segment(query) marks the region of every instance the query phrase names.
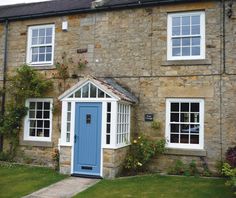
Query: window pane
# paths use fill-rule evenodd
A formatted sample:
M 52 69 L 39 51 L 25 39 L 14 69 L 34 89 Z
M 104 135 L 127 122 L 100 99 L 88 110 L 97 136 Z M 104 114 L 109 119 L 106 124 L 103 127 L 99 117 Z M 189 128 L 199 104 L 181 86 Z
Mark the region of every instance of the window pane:
M 190 35 L 190 26 L 182 26 L 182 35 Z
M 182 46 L 190 46 L 190 38 L 183 38 L 182 41 Z
M 51 36 L 52 34 L 52 28 L 46 28 L 46 36 Z
M 71 127 L 70 123 L 67 123 L 67 131 L 70 131 L 70 125 Z
M 81 89 L 79 89 L 79 90 L 75 92 L 75 96 L 76 98 L 80 98 L 81 96 Z
M 46 61 L 51 61 L 52 55 L 50 54 L 46 54 Z
M 69 112 L 67 112 L 67 121 L 71 121 L 71 113 Z
M 199 134 L 199 125 L 190 125 L 190 133 L 193 134 Z
M 190 16 L 183 16 L 182 19 L 182 25 L 188 25 L 189 27 L 190 23 Z
M 109 122 L 110 124 L 111 120 L 111 114 L 109 112 L 107 115 L 107 122 Z
M 41 62 L 45 61 L 45 54 L 39 54 L 39 62 Z
M 110 128 L 111 130 L 110 124 L 107 124 L 107 133 L 110 133 Z
M 111 103 L 107 103 L 107 112 L 111 112 Z
M 191 135 L 190 138 L 190 143 L 193 144 L 199 144 L 199 136 L 197 135 Z
M 191 34 L 193 35 L 197 35 L 200 34 L 200 25 L 195 25 L 193 27 L 192 25 L 191 32 L 192 30 Z
M 37 111 L 36 118 L 42 118 L 42 111 Z
M 172 26 L 180 26 L 180 17 L 173 17 L 172 20 Z
M 172 36 L 176 36 L 180 35 L 180 27 L 173 27 L 172 30 Z
M 179 112 L 179 103 L 171 103 L 171 111 L 174 112 Z
M 180 56 L 181 55 L 180 52 L 180 48 L 173 48 L 172 51 L 172 55 L 175 56 Z
M 189 112 L 189 103 L 181 103 L 181 111 L 184 112 Z
M 45 110 L 49 110 L 50 108 L 50 103 L 48 102 L 44 102 L 44 108 Z
M 191 112 L 199 112 L 199 103 L 191 103 Z
M 71 104 L 72 103 L 68 102 L 68 106 L 67 110 L 70 111 L 71 111 Z
M 179 122 L 179 113 L 171 113 L 171 122 Z
M 37 45 L 38 43 L 38 38 L 32 38 L 32 45 Z
M 179 143 L 179 135 L 177 134 L 171 134 L 171 137 L 170 142 L 173 143 Z
M 84 98 L 88 98 L 89 84 L 85 84 L 87 85 L 83 86 L 82 91 L 82 97 Z
M 96 94 L 97 90 L 96 86 L 95 86 L 92 84 L 90 84 L 90 97 L 92 98 L 96 98 Z
M 187 124 L 181 124 L 181 133 L 189 133 L 189 125 Z
M 43 121 L 41 120 L 37 120 L 37 128 L 43 128 Z
M 191 113 L 191 120 L 189 121 L 197 123 L 199 122 L 199 113 Z
M 29 109 L 33 109 L 34 111 L 35 107 L 35 102 L 30 102 L 29 105 Z
M 45 47 L 40 47 L 39 49 L 39 53 L 45 53 L 46 49 Z
M 36 126 L 36 121 L 35 120 L 31 120 L 30 122 L 30 126 L 31 128 L 35 128 Z
M 110 135 L 107 135 L 106 138 L 106 144 L 110 144 Z
M 45 29 L 39 29 L 39 36 L 44 37 L 45 37 Z
M 49 129 L 44 129 L 44 137 L 49 137 Z
M 185 56 L 189 56 L 190 54 L 190 47 L 183 47 L 182 50 L 182 55 Z
M 52 47 L 46 47 L 46 51 L 47 53 L 52 52 Z
M 30 134 L 28 135 L 32 136 L 35 136 L 35 129 L 30 129 Z
M 39 137 L 43 137 L 43 130 L 41 129 L 37 129 L 37 136 Z
M 32 47 L 32 53 L 34 54 L 38 54 L 39 52 L 39 48 L 38 47 L 34 47 L 33 49 Z
M 192 55 L 200 55 L 200 47 L 192 47 Z
M 35 118 L 35 111 L 29 111 L 29 118 Z
M 32 58 L 32 62 L 38 62 L 38 55 L 34 55 L 33 53 Z
M 182 135 L 181 133 L 180 138 L 180 143 L 189 143 L 189 135 Z
M 33 31 L 32 29 L 32 37 L 37 37 L 38 35 L 38 29 L 34 29 Z
M 200 37 L 195 37 L 193 38 L 192 39 L 192 45 L 200 45 Z
M 100 98 L 104 98 L 104 92 L 99 89 L 98 90 L 98 97 Z
M 52 37 L 46 37 L 46 44 L 51 44 L 52 42 Z
M 50 111 L 44 111 L 44 117 L 45 119 L 49 119 L 50 117 Z
M 200 24 L 200 16 L 192 16 L 192 25 L 196 25 Z
M 179 124 L 173 124 L 169 125 L 171 126 L 171 132 L 178 133 L 179 133 Z
M 189 122 L 189 113 L 181 113 L 181 122 Z
M 44 121 L 44 128 L 50 128 L 50 121 Z
M 175 46 L 180 46 L 181 40 L 179 39 L 172 39 L 172 45 Z
M 39 41 L 38 39 L 39 43 L 40 44 L 45 44 L 45 37 L 39 37 Z

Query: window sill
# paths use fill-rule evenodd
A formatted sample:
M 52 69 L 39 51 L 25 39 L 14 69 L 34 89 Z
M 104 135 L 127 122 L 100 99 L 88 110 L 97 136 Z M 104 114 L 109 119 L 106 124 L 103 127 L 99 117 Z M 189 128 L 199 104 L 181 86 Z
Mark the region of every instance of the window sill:
M 161 66 L 201 66 L 212 65 L 212 61 L 208 59 L 203 59 L 205 60 L 175 60 L 163 61 L 161 64 Z
M 43 147 L 53 147 L 53 142 L 47 142 L 39 141 L 35 141 L 21 140 L 20 143 L 21 146 L 28 146 Z
M 39 70 L 53 70 L 57 68 L 53 65 L 29 65 L 32 69 Z
M 206 150 L 202 149 L 179 149 L 171 148 L 167 148 L 167 151 L 166 149 L 165 154 L 170 155 L 177 155 L 192 156 L 205 157 L 207 153 L 206 154 Z

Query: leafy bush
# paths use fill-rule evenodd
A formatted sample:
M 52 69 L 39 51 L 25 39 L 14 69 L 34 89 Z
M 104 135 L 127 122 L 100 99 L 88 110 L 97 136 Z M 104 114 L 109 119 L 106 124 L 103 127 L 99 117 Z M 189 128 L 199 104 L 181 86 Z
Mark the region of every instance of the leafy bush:
M 232 147 L 228 148 L 227 152 L 226 153 L 226 160 L 229 164 L 231 167 L 235 168 L 236 166 L 236 146 L 234 147 Z
M 148 138 L 144 136 L 140 136 L 136 139 L 134 139 L 130 147 L 130 150 L 126 157 L 124 164 L 124 168 L 129 172 L 131 171 L 133 174 L 139 172 L 139 171 L 143 171 L 148 163 L 156 154 L 160 154 L 164 152 L 165 150 L 165 140 L 161 140 L 157 141 L 151 140 Z
M 235 189 L 234 190 L 236 189 L 236 168 L 231 167 L 230 164 L 226 163 L 224 163 L 222 169 L 222 174 L 225 176 L 229 177 L 229 179 L 226 183 L 226 185 L 231 186 Z M 235 193 L 236 195 L 236 192 Z
M 169 174 L 180 175 L 193 176 L 197 176 L 199 175 L 199 171 L 196 165 L 196 163 L 193 159 L 189 164 L 185 164 L 180 160 L 176 160 L 176 161 L 173 167 L 172 166 L 168 172 Z

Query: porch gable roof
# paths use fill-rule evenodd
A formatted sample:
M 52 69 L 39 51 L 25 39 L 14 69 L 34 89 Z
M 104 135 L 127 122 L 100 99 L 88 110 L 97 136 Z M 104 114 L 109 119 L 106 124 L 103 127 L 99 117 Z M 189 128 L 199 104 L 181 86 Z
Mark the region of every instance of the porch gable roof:
M 73 86 L 67 90 L 57 98 L 60 100 L 62 100 L 69 97 L 75 92 L 78 90 L 84 85 L 89 82 L 93 83 L 96 87 L 100 89 L 112 97 L 118 100 L 121 100 L 126 101 L 132 103 L 137 103 L 138 101 L 137 97 L 135 96 L 120 85 L 113 79 L 111 78 L 100 79 L 90 76 L 78 82 Z

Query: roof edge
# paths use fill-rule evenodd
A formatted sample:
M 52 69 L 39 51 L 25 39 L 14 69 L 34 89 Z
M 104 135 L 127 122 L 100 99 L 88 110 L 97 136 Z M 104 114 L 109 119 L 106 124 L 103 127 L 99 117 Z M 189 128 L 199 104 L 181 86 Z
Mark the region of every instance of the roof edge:
M 104 5 L 93 8 L 94 7 L 88 8 L 82 8 L 66 10 L 51 12 L 42 13 L 25 15 L 14 16 L 8 17 L 4 17 L 0 18 L 0 22 L 9 21 L 13 21 L 30 19 L 48 17 L 58 16 L 65 15 L 80 13 L 99 12 L 106 11 L 110 11 L 124 9 L 138 8 L 147 7 L 158 5 L 168 4 L 175 3 L 181 3 L 186 2 L 184 3 L 201 2 L 205 2 L 206 0 L 166 0 L 160 1 L 151 0 L 147 2 L 138 1 L 134 3 L 122 4 L 108 5 Z M 219 0 L 208 0 L 206 1 L 221 1 Z M 40 3 L 47 3 L 50 1 L 45 1 L 47 2 L 37 2 Z M 16 4 L 19 5 L 23 5 L 21 4 Z M 33 3 L 36 4 L 38 3 Z

